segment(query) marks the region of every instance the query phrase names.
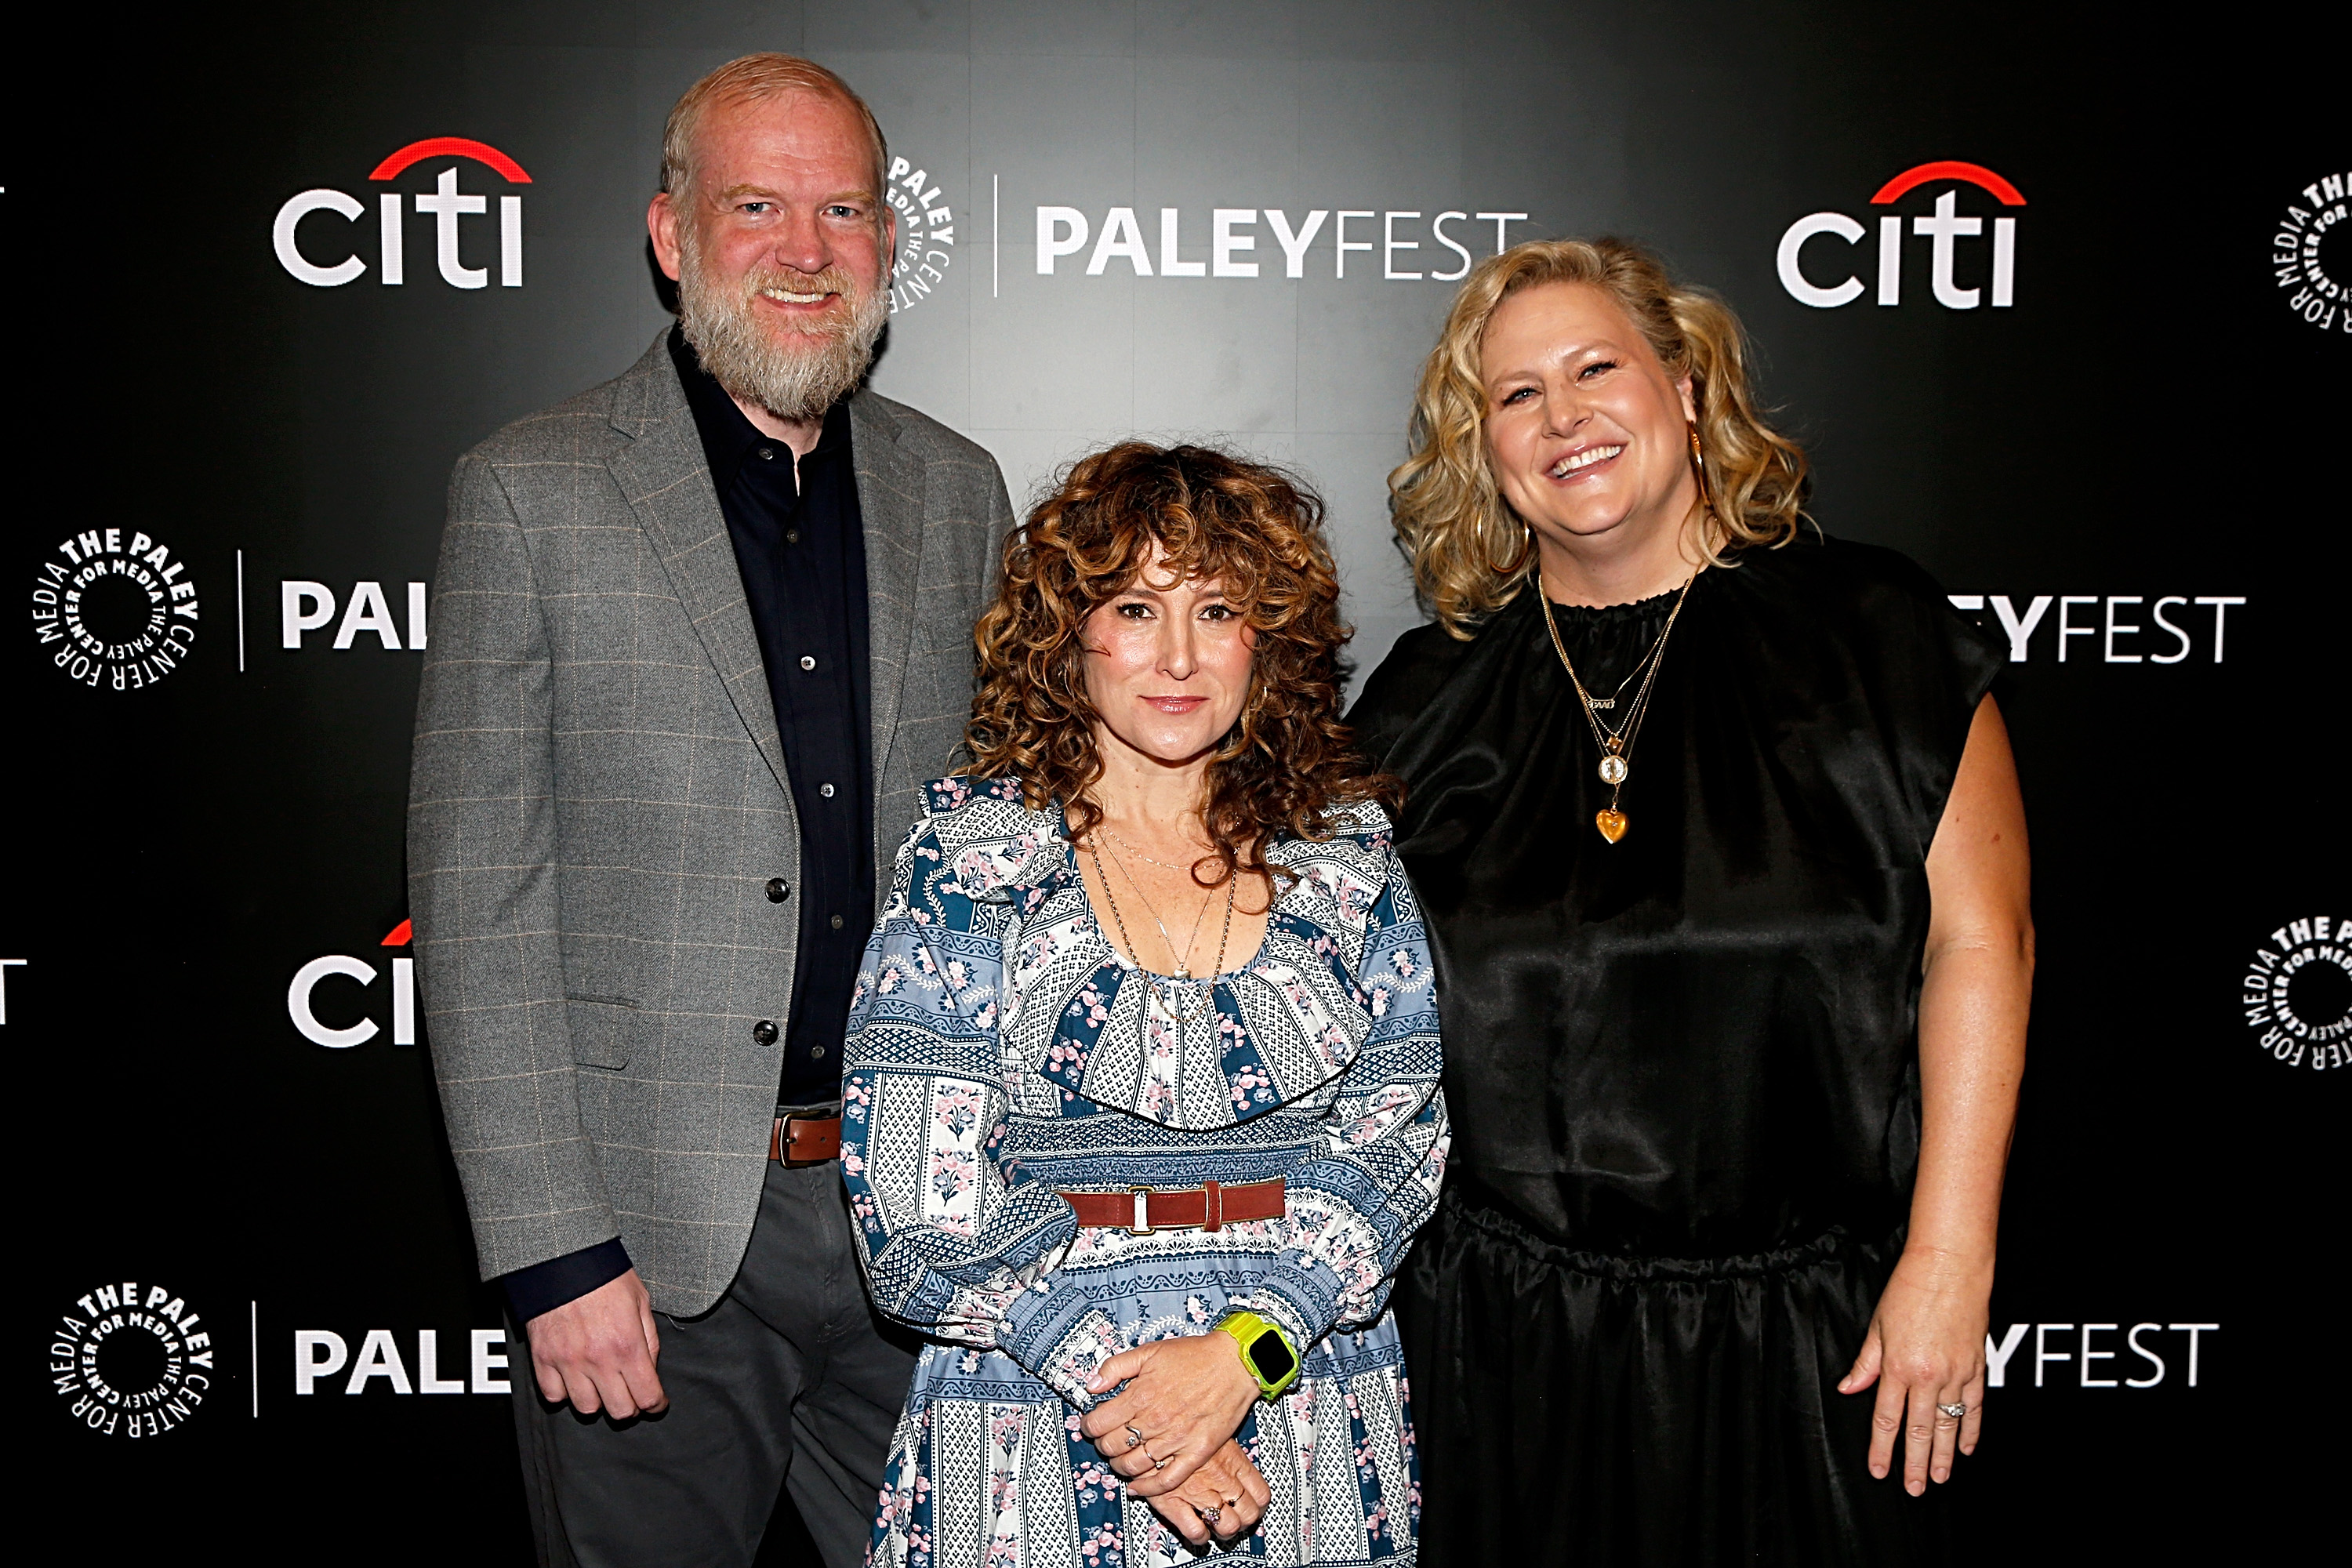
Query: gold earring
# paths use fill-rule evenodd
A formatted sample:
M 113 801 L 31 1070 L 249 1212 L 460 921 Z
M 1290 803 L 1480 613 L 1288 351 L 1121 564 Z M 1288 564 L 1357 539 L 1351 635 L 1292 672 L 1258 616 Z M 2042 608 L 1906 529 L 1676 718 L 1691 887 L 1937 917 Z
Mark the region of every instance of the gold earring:
M 1524 574 L 1538 554 L 1538 542 L 1532 528 L 1522 521 L 1523 536 L 1517 556 L 1508 564 L 1498 564 L 1488 552 L 1488 567 L 1506 582 L 1514 581 Z
M 1687 423 L 1686 427 L 1693 465 L 1699 488 L 1702 510 L 1710 514 L 1714 513 L 1705 467 L 1699 434 L 1696 423 Z

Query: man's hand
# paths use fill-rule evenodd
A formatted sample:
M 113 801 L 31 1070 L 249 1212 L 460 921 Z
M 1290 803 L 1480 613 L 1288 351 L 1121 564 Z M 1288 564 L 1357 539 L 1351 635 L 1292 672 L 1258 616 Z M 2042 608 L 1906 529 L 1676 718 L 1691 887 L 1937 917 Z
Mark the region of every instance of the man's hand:
M 1118 1395 L 1095 1405 L 1081 1427 L 1128 1485 L 1129 1495 L 1147 1500 L 1175 1490 L 1234 1436 L 1261 1392 L 1242 1361 L 1238 1343 L 1229 1335 L 1213 1331 L 1205 1334 L 1159 1341 L 1115 1355 L 1102 1364 L 1088 1387 L 1099 1394 L 1125 1383 Z
M 617 1420 L 662 1411 L 668 1404 L 655 1368 L 660 1347 L 648 1295 L 634 1268 L 594 1290 L 531 1319 L 525 1327 L 538 1388 L 550 1404 L 569 1403 L 583 1415 L 605 1411 Z

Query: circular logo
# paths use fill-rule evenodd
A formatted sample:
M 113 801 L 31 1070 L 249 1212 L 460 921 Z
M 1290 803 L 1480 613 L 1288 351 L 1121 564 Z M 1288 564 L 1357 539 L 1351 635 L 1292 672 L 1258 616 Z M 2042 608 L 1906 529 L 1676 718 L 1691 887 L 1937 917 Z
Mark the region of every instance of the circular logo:
M 54 666 L 79 685 L 124 691 L 151 686 L 178 667 L 193 647 L 200 612 L 195 584 L 169 549 L 141 531 L 107 528 L 82 531 L 64 541 L 38 566 L 32 595 L 32 617 L 37 642 L 51 654 Z
M 2352 931 L 2344 919 L 2323 916 L 2294 921 L 2275 931 L 2255 952 L 2241 983 L 2246 1022 L 2264 1051 L 2284 1065 L 2324 1070 L 2352 1064 Z
M 940 186 L 906 157 L 893 156 L 886 197 L 898 215 L 898 247 L 892 265 L 890 313 L 894 316 L 918 306 L 943 283 L 953 258 L 956 239 L 953 211 Z
M 2330 174 L 2305 187 L 2286 207 L 2272 237 L 2270 259 L 2276 285 L 2292 311 L 2320 331 L 2352 334 L 2352 310 L 2348 310 L 2345 285 L 2333 279 L 2326 264 L 2331 253 L 2338 269 L 2352 278 L 2352 248 L 2336 237 L 2346 221 L 2347 187 L 2352 185 L 2352 174 Z
M 94 1433 L 134 1438 L 159 1436 L 185 1423 L 204 1402 L 215 1377 L 212 1338 L 182 1298 L 164 1286 L 127 1281 L 104 1284 L 76 1299 L 75 1309 L 62 1315 L 48 1349 L 50 1376 L 57 1393 L 68 1402 L 72 1418 Z

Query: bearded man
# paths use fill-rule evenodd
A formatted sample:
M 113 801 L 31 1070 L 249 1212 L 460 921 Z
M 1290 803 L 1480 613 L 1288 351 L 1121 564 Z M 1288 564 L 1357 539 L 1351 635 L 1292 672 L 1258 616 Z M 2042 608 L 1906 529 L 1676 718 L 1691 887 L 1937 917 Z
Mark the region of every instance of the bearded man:
M 996 464 L 980 447 L 860 386 L 885 321 L 895 238 L 882 133 L 862 100 L 831 71 L 787 56 L 738 58 L 693 85 L 670 114 L 648 222 L 656 259 L 679 286 L 680 321 L 621 377 L 506 428 L 459 460 L 452 482 L 415 735 L 409 825 L 410 897 L 432 1053 L 484 1276 L 501 1278 L 533 1374 L 514 1378 L 518 1427 L 543 1563 L 749 1564 L 782 1486 L 834 1568 L 861 1563 L 912 1352 L 881 1331 L 864 1297 L 838 1165 L 841 1042 L 862 950 L 920 781 L 944 771 L 970 703 L 972 625 L 1011 510 Z

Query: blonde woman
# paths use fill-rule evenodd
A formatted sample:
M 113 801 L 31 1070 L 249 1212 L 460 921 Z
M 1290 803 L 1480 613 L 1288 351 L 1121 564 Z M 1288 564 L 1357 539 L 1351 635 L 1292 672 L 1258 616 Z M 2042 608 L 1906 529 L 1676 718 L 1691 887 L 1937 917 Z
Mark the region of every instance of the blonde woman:
M 1945 1482 L 1978 1440 L 1997 1211 L 2022 1058 L 2032 954 L 2023 814 L 2004 728 L 1989 691 L 2000 655 L 1916 565 L 1891 552 L 1825 537 L 1804 518 L 1805 457 L 1758 416 L 1732 312 L 1622 242 L 1527 243 L 1485 262 L 1466 279 L 1421 381 L 1408 461 L 1391 477 L 1394 518 L 1436 622 L 1401 639 L 1350 715 L 1372 759 L 1408 786 L 1398 837 L 1438 953 L 1456 1167 L 1398 1289 L 1426 1462 L 1424 1563 L 1899 1564 L 1947 1551 Z

